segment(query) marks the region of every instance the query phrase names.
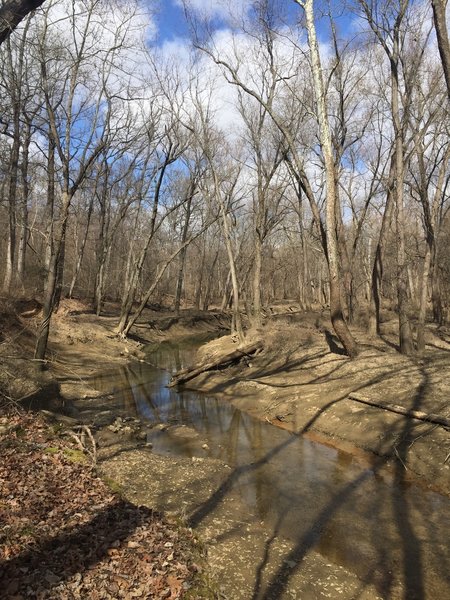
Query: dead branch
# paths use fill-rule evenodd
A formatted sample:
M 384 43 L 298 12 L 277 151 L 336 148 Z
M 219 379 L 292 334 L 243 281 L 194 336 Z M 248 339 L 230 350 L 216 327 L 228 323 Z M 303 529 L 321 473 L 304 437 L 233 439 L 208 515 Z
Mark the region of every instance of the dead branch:
M 198 365 L 196 365 L 188 369 L 184 369 L 175 374 L 172 378 L 168 386 L 169 387 L 173 387 L 191 380 L 202 373 L 221 367 L 224 367 L 233 363 L 238 362 L 243 358 L 259 351 L 263 348 L 263 342 L 259 340 L 259 341 L 249 344 L 205 363 Z
M 72 430 L 66 430 L 64 433 L 72 438 L 76 443 L 80 449 L 83 453 L 88 455 L 90 459 L 93 467 L 97 462 L 97 452 L 96 443 L 91 431 L 90 428 L 85 425 L 81 425 L 76 429 L 80 429 L 78 433 Z M 86 444 L 86 435 L 90 443 L 91 444 Z
M 352 400 L 378 408 L 426 422 L 432 423 L 446 427 L 450 427 L 450 419 L 434 414 L 405 408 L 401 406 L 385 403 L 375 402 L 367 397 L 352 393 L 348 397 Z

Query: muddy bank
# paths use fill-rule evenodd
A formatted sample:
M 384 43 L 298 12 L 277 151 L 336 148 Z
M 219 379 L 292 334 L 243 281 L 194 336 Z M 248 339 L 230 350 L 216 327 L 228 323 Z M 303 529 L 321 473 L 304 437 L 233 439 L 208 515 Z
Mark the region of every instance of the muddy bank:
M 188 336 L 227 331 L 231 319 L 226 315 L 184 309 L 178 317 L 172 313 L 146 309 L 138 321 L 129 338 L 121 339 L 115 334 L 120 306 L 107 304 L 102 315 L 98 317 L 87 304 L 77 300 L 64 299 L 52 319 L 48 348 L 46 369 L 40 371 L 33 359 L 37 328 L 40 322 L 40 304 L 33 300 L 20 300 L 0 306 L 0 356 L 3 367 L 0 371 L 0 391 L 7 402 L 21 401 L 26 407 L 38 407 L 70 414 L 73 400 L 101 397 L 103 393 L 93 387 L 92 382 L 97 372 L 146 358 L 142 349 L 149 344 L 157 344 L 166 339 L 181 339 Z
M 356 402 L 348 397 L 351 393 L 361 394 L 381 404 L 385 402 L 450 418 L 450 383 L 446 375 L 450 370 L 450 334 L 444 329 L 428 328 L 426 354 L 420 361 L 403 357 L 395 349 L 396 321 L 385 320 L 381 338 L 373 339 L 357 329 L 352 330 L 362 349 L 358 359 L 350 360 L 342 355 L 325 314 L 292 312 L 288 314 L 276 314 L 255 337 L 264 340 L 264 351 L 232 367 L 202 374 L 185 386 L 222 397 L 252 415 L 296 433 L 304 433 L 370 461 L 375 456 L 388 457 L 393 463 L 402 465 L 406 478 L 416 478 L 448 494 L 450 490 L 450 437 L 446 428 L 408 418 Z M 64 300 L 52 321 L 47 371 L 38 374 L 31 359 L 34 347 L 34 333 L 39 321 L 39 307 L 28 303 L 16 307 L 15 313 L 2 314 L 2 341 L 0 348 L 3 364 L 1 385 L 10 399 L 31 398 L 32 404 L 76 417 L 72 409 L 74 402 L 95 400 L 107 413 L 111 399 L 107 390 L 99 390 L 95 380 L 98 372 L 146 358 L 143 349 L 149 344 L 157 345 L 164 340 L 224 331 L 230 319 L 220 314 L 183 311 L 178 319 L 173 313 L 145 310 L 130 339 L 122 340 L 115 335 L 118 306 L 107 305 L 103 316 L 98 317 L 85 305 L 75 300 Z M 192 363 L 237 347 L 234 340 L 225 337 L 201 348 L 198 357 L 192 356 Z
M 186 387 L 225 398 L 239 408 L 258 418 L 299 434 L 306 434 L 325 443 L 359 456 L 364 461 L 372 462 L 375 457 L 383 457 L 394 469 L 399 464 L 407 480 L 417 480 L 446 494 L 450 494 L 450 437 L 448 428 L 403 416 L 349 399 L 351 394 L 362 395 L 379 404 L 395 404 L 407 409 L 437 414 L 450 419 L 450 383 L 447 375 L 450 371 L 450 337 L 443 332 L 428 331 L 426 355 L 419 360 L 404 357 L 394 349 L 395 323 L 384 324 L 384 339 L 372 340 L 360 331 L 354 331 L 362 350 L 358 358 L 351 360 L 343 356 L 333 335 L 326 330 L 290 316 L 289 322 L 280 321 L 259 333 L 265 344 L 264 351 L 243 361 L 237 366 L 204 373 L 187 383 Z M 197 360 L 203 361 L 222 352 L 228 352 L 238 344 L 229 338 L 221 338 L 200 349 Z
M 161 340 L 179 337 L 191 332 L 197 319 L 180 325 L 172 322 L 173 315 L 157 315 L 151 328 L 147 315 L 133 339 L 124 342 L 113 335 L 117 319 L 113 314 L 100 317 L 73 308 L 55 319 L 50 346 L 52 354 L 48 374 L 59 381 L 64 412 L 74 405 L 78 412 L 72 417 L 86 419 L 96 432 L 101 473 L 118 483 L 129 500 L 184 516 L 209 544 L 209 561 L 228 598 L 324 598 L 337 596 L 371 598 L 388 597 L 399 598 L 424 586 L 442 598 L 442 578 L 437 589 L 430 570 L 419 570 L 422 582 L 409 575 L 404 579 L 391 576 L 388 563 L 358 572 L 359 558 L 368 550 L 363 542 L 351 547 L 358 534 L 347 535 L 352 518 L 341 523 L 337 507 L 345 506 L 348 496 L 356 493 L 356 510 L 378 517 L 362 527 L 375 539 L 375 553 L 383 554 L 391 539 L 400 536 L 400 545 L 393 548 L 392 560 L 419 562 L 414 552 L 401 553 L 407 537 L 402 519 L 389 517 L 391 525 L 378 526 L 387 519 L 382 507 L 400 507 L 395 489 L 403 490 L 408 478 L 424 482 L 448 493 L 448 431 L 353 402 L 347 396 L 354 391 L 428 412 L 448 414 L 448 342 L 443 332 L 429 332 L 427 354 L 421 362 L 403 358 L 392 348 L 394 325 L 385 324 L 384 340 L 370 341 L 360 332 L 355 332 L 363 349 L 359 359 L 350 361 L 341 354 L 324 316 L 291 314 L 279 317 L 257 334 L 265 341 L 263 351 L 233 367 L 204 374 L 188 385 L 226 399 L 226 406 L 235 406 L 258 418 L 258 423 L 266 428 L 250 446 L 251 453 L 243 466 L 236 466 L 231 458 L 210 452 L 205 439 L 191 428 L 169 423 L 169 438 L 179 448 L 189 448 L 191 456 L 167 456 L 158 454 L 158 417 L 145 425 L 128 410 L 137 404 L 127 375 L 119 385 L 125 392 L 119 403 L 111 393 L 115 384 L 108 374 L 111 367 L 142 365 L 144 344 L 158 346 Z M 319 493 L 306 502 L 309 508 L 293 509 L 292 499 L 304 498 L 304 490 L 316 489 L 316 463 L 311 461 L 312 446 L 297 435 L 288 437 L 308 449 L 299 465 L 298 451 L 285 463 L 285 442 L 276 443 L 276 450 L 261 446 L 277 439 L 278 431 L 268 423 L 313 437 L 345 452 L 320 447 L 326 461 L 323 483 L 326 492 L 329 481 L 340 480 L 340 466 L 351 473 L 349 483 L 342 483 L 343 492 Z M 264 482 L 261 467 L 270 469 L 270 480 L 291 481 L 294 468 L 312 475 L 312 482 L 301 482 L 274 501 L 275 513 L 265 500 L 273 484 Z M 237 346 L 235 340 L 229 337 L 203 345 L 198 354 L 203 358 Z M 328 540 L 349 540 L 336 549 L 334 542 L 318 542 L 318 534 L 330 528 Z M 209 322 L 200 321 L 196 334 L 218 329 Z M 393 489 L 372 487 L 380 479 L 396 483 Z M 420 514 L 434 514 L 419 507 L 411 518 L 413 524 L 420 522 Z M 430 551 L 446 556 L 444 544 L 435 542 Z M 250 425 L 245 426 L 235 439 L 247 439 Z M 187 351 L 189 361 L 196 362 L 193 351 Z M 107 372 L 101 384 L 97 373 Z M 409 548 L 418 546 L 413 535 Z M 175 359 L 174 369 L 185 367 Z M 249 511 L 248 501 L 257 509 Z M 427 541 L 420 535 L 425 550 Z
M 179 393 L 167 388 L 170 373 L 187 365 L 193 358 L 192 345 L 162 344 L 152 357 L 159 369 L 137 364 L 105 376 L 105 380 L 114 381 L 115 397 L 131 416 L 140 415 L 149 424 L 148 438 L 153 447 L 114 452 L 112 445 L 101 466 L 106 474 L 122 484 L 131 498 L 150 505 L 164 507 L 183 515 L 209 545 L 209 562 L 222 585 L 225 596 L 231 599 L 329 598 L 341 595 L 345 598 L 400 598 L 447 597 L 448 583 L 441 562 L 447 560 L 448 502 L 446 498 L 406 483 L 403 469 L 385 469 L 385 459 L 372 456 L 369 469 L 360 463 L 362 457 L 317 444 L 241 412 L 230 402 L 180 389 Z M 208 351 L 226 345 L 226 339 L 208 344 Z
M 130 450 L 125 456 L 114 456 L 102 464 L 102 472 L 120 483 L 130 500 L 182 515 L 208 546 L 208 563 L 224 599 L 232 600 L 292 598 L 310 600 L 340 597 L 345 598 L 357 597 L 363 600 L 381 600 L 382 596 L 377 590 L 375 583 L 362 581 L 348 568 L 339 564 L 337 557 L 327 556 L 312 548 L 312 539 L 299 546 L 296 536 L 284 537 L 285 524 L 281 518 L 269 528 L 262 523 L 258 513 L 249 513 L 234 486 L 243 474 L 237 470 L 217 459 L 194 460 L 186 458 L 161 456 L 140 450 Z M 402 597 L 402 586 L 391 597 Z

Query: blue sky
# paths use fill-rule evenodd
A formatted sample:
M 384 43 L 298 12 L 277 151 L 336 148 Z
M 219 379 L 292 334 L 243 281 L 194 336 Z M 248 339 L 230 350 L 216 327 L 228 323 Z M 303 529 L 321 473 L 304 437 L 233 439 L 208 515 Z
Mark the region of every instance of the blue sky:
M 181 38 L 185 38 L 189 36 L 189 32 L 181 2 L 176 0 L 159 0 L 159 11 L 156 17 L 158 31 L 157 38 L 157 43 L 159 44 Z M 342 3 L 338 0 L 332 0 L 332 5 L 334 4 L 336 8 L 335 13 L 335 21 L 341 34 L 345 34 L 349 27 L 351 28 L 353 17 L 346 13 L 342 14 Z M 291 23 L 298 18 L 302 11 L 300 7 L 292 0 L 278 0 L 283 8 L 286 12 L 286 17 Z M 328 20 L 318 19 L 317 24 L 319 35 L 324 34 L 327 38 Z M 216 0 L 194 0 L 194 4 L 201 5 L 214 4 Z M 215 22 L 220 24 L 220 20 Z
M 183 11 L 177 4 L 171 0 L 161 0 L 159 14 L 157 15 L 158 37 L 161 42 L 170 41 L 177 38 L 188 36 L 188 30 Z

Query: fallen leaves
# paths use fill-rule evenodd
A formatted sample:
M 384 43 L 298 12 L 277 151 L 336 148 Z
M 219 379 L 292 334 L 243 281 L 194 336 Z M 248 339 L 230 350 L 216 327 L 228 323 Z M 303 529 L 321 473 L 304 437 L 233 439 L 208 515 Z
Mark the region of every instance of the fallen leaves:
M 3 599 L 22 600 L 31 598 L 67 600 L 86 599 L 161 599 L 178 600 L 190 588 L 199 570 L 195 562 L 194 541 L 190 531 L 168 523 L 161 515 L 145 507 L 138 507 L 112 493 L 87 465 L 70 460 L 72 444 L 54 434 L 45 421 L 34 415 L 26 414 L 8 417 L 8 425 L 0 433 L 0 584 Z

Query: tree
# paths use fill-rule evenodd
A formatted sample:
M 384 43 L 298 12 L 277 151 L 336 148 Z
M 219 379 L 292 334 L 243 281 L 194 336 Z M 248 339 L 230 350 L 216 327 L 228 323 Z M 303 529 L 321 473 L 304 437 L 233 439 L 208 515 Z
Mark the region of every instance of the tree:
M 324 160 L 326 187 L 326 232 L 328 265 L 330 280 L 330 308 L 331 320 L 335 331 L 349 356 L 357 356 L 357 345 L 349 330 L 343 315 L 340 288 L 340 274 L 336 214 L 337 206 L 337 171 L 333 153 L 331 135 L 326 102 L 325 87 L 316 32 L 313 0 L 295 0 L 305 11 L 309 47 L 319 130 L 319 137 Z
M 334 329 L 349 356 L 354 356 L 358 353 L 356 343 L 347 326 L 342 310 L 339 275 L 339 257 L 337 247 L 336 220 L 336 196 L 334 159 L 329 151 L 331 140 L 327 123 L 323 80 L 314 75 L 315 67 L 313 67 L 314 84 L 317 106 L 321 105 L 316 115 L 319 126 L 323 153 L 326 164 L 325 168 L 327 191 L 330 195 L 327 204 L 327 225 L 326 230 L 322 221 L 319 208 L 296 137 L 299 123 L 310 116 L 311 110 L 306 104 L 309 95 L 304 82 L 300 89 L 305 95 L 300 99 L 297 95 L 294 83 L 299 73 L 297 41 L 292 42 L 293 51 L 290 57 L 277 56 L 272 18 L 270 22 L 258 19 L 258 27 L 251 33 L 257 40 L 255 62 L 259 62 L 258 73 L 271 68 L 274 78 L 284 85 L 280 95 L 286 94 L 294 105 L 293 115 L 279 110 L 282 106 L 286 110 L 286 104 L 273 103 L 261 93 L 255 73 L 248 70 L 249 65 L 245 65 L 247 72 L 243 76 L 243 59 L 235 48 L 234 62 L 215 48 L 213 44 L 200 43 L 200 35 L 197 35 L 196 46 L 212 58 L 217 65 L 223 68 L 227 81 L 255 99 L 267 112 L 283 137 L 285 158 L 298 185 L 298 191 L 308 199 L 314 219 L 320 232 L 320 236 L 330 273 L 330 311 Z M 311 57 L 320 70 L 320 55 L 313 49 L 315 37 L 314 16 L 308 6 L 309 13 L 312 20 L 309 25 Z M 262 0 L 256 4 L 263 12 L 269 6 L 266 0 Z M 333 173 L 333 184 L 330 178 Z
M 386 55 L 390 69 L 390 107 L 392 118 L 394 139 L 393 144 L 392 166 L 395 207 L 395 217 L 397 241 L 397 287 L 399 330 L 399 347 L 401 352 L 408 355 L 412 354 L 414 350 L 411 327 L 408 315 L 408 296 L 407 263 L 405 244 L 405 217 L 404 192 L 406 165 L 405 156 L 406 141 L 412 95 L 410 90 L 415 73 L 422 54 L 418 54 L 413 64 L 405 68 L 404 53 L 406 35 L 404 27 L 409 6 L 409 0 L 401 0 L 397 3 L 386 5 L 380 13 L 378 5 L 368 3 L 364 0 L 358 0 L 361 6 L 363 14 Z M 402 93 L 402 82 L 406 88 L 406 93 Z
M 52 168 L 58 180 L 59 203 L 57 215 L 51 214 L 53 236 L 48 241 L 49 260 L 44 295 L 42 322 L 39 329 L 34 358 L 41 360 L 45 358 L 51 318 L 56 304 L 57 282 L 62 273 L 66 232 L 71 204 L 75 195 L 84 183 L 101 155 L 114 139 L 122 139 L 135 134 L 130 128 L 121 92 L 125 95 L 129 88 L 126 78 L 120 80 L 121 89 L 117 87 L 116 70 L 123 73 L 121 53 L 130 41 L 134 15 L 133 11 L 124 13 L 119 27 L 109 28 L 107 13 L 96 0 L 90 0 L 79 5 L 73 0 L 72 6 L 64 19 L 66 26 L 60 35 L 67 35 L 67 40 L 55 39 L 54 34 L 62 19 L 52 20 L 51 5 L 38 29 L 38 56 L 45 101 L 45 125 L 49 142 L 48 149 L 49 161 L 54 153 L 56 157 Z M 50 182 L 53 191 L 55 182 Z
M 431 0 L 433 12 L 434 27 L 435 27 L 439 51 L 445 78 L 448 97 L 450 101 L 450 46 L 447 27 L 446 12 L 447 0 Z
M 276 183 L 276 177 L 279 173 L 279 168 L 283 161 L 283 144 L 274 128 L 266 109 L 262 105 L 257 103 L 239 90 L 239 110 L 245 125 L 245 134 L 250 153 L 249 160 L 254 180 L 252 197 L 253 211 L 253 265 L 252 298 L 251 321 L 255 327 L 260 327 L 262 320 L 262 284 L 263 248 L 270 231 L 274 228 L 280 219 L 280 205 L 284 188 Z M 263 75 L 263 87 L 267 105 L 272 103 L 276 89 L 276 79 L 268 72 Z
M 8 38 L 11 33 L 28 14 L 41 6 L 45 0 L 5 0 L 0 8 L 0 45 Z

